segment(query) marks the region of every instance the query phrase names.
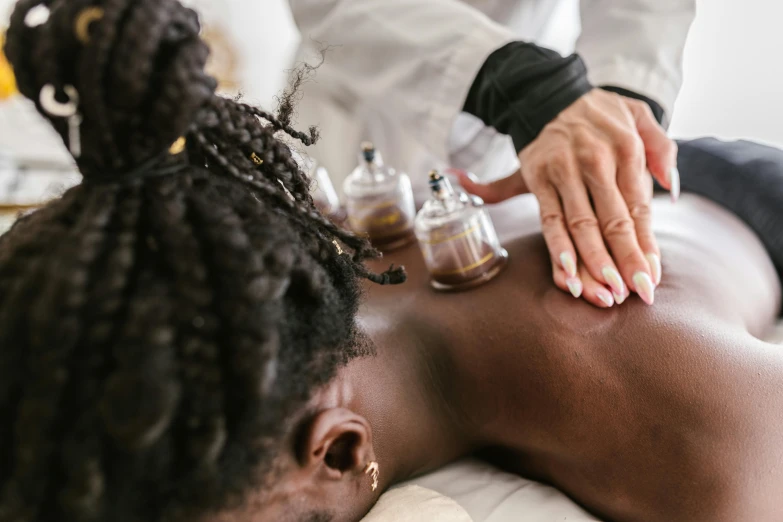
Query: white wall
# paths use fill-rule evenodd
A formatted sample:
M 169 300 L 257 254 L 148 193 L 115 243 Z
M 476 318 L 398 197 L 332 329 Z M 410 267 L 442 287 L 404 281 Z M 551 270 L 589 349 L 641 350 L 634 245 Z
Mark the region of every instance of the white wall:
M 230 30 L 231 35 L 240 51 L 244 67 L 243 76 L 244 83 L 243 90 L 247 101 L 268 106 L 272 105 L 274 97 L 284 84 L 287 77 L 286 71 L 291 67 L 291 60 L 299 39 L 298 33 L 289 12 L 287 0 L 186 0 L 185 3 L 192 5 L 202 14 L 205 24 L 218 23 Z
M 783 47 L 783 3 L 778 0 L 700 0 L 696 23 L 692 29 L 685 56 L 685 83 L 677 104 L 671 130 L 677 136 L 695 136 L 711 134 L 727 138 L 750 138 L 783 146 L 783 62 L 779 56 Z
M 677 137 L 690 137 L 713 135 L 725 138 L 743 138 L 759 140 L 783 146 L 783 59 L 779 56 L 783 46 L 783 2 L 776 0 L 699 0 L 697 17 L 690 34 L 685 55 L 685 82 L 676 106 L 669 133 Z M 264 75 L 263 81 L 255 80 L 262 100 L 268 100 L 280 88 L 281 70 L 289 66 L 290 52 L 297 39 L 283 0 L 226 0 L 238 4 L 261 3 L 270 17 L 277 17 L 278 22 L 272 23 L 273 33 L 265 36 L 265 42 L 274 46 L 279 38 L 284 44 L 283 48 L 260 59 L 257 75 L 270 69 L 278 75 Z M 567 48 L 570 30 L 578 23 L 570 19 L 578 14 L 574 3 L 566 0 L 559 13 L 568 20 L 556 24 L 566 34 L 560 35 L 550 29 L 545 38 L 547 44 L 559 49 Z M 237 28 L 241 30 L 248 24 L 243 20 Z
M 222 27 L 239 50 L 241 69 L 242 91 L 246 102 L 271 108 L 275 105 L 274 96 L 286 82 L 287 74 L 299 37 L 289 12 L 287 0 L 185 0 L 184 2 L 196 8 L 202 15 L 204 23 Z M 24 100 L 14 99 L 9 102 L 0 102 L 0 151 L 13 153 L 28 158 L 49 159 L 55 161 L 68 161 L 60 140 Z M 0 29 L 6 26 L 15 0 L 0 0 Z
M 299 37 L 289 12 L 287 0 L 182 0 L 187 4 L 192 6 L 200 12 L 206 24 L 216 23 L 228 29 L 231 37 L 242 51 L 242 61 L 245 66 L 243 77 L 245 94 L 258 103 L 270 104 L 284 81 Z M 0 28 L 5 27 L 16 0 L 0 0 Z

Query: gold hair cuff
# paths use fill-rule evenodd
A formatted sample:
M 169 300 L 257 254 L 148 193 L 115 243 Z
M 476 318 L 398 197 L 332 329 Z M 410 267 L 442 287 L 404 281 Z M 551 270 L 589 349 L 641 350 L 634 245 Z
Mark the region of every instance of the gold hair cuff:
M 74 31 L 76 36 L 79 41 L 86 45 L 90 43 L 90 37 L 89 30 L 92 23 L 101 20 L 104 16 L 104 11 L 101 7 L 93 6 L 82 10 L 76 18 L 74 26 Z
M 10 64 L 7 60 L 3 51 L 5 39 L 5 33 L 0 30 L 0 100 L 8 98 L 17 93 L 17 88 L 14 73 Z
M 185 137 L 180 137 L 173 143 L 169 149 L 169 153 L 172 155 L 177 155 L 181 153 L 185 148 L 187 142 Z
M 264 163 L 263 159 L 262 159 L 254 152 L 250 155 L 251 159 L 255 164 L 260 166 L 261 165 Z

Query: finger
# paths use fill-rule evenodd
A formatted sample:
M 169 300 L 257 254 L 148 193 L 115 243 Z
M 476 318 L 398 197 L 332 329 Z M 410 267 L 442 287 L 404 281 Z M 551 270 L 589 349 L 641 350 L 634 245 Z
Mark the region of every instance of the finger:
M 640 171 L 641 159 L 635 160 L 621 159 L 618 154 L 599 142 L 583 137 L 577 149 L 577 159 L 582 170 L 585 182 L 593 200 L 593 205 L 600 228 L 599 235 L 608 247 L 623 280 L 633 289 L 641 288 L 643 300 L 651 304 L 653 299 L 646 282 L 651 279 L 649 267 L 639 246 L 633 221 L 630 216 L 627 205 L 618 187 L 618 163 L 622 164 L 625 171 Z M 604 263 L 600 268 L 605 281 L 610 284 L 615 295 L 622 296 L 624 288 L 611 283 L 616 273 Z M 586 265 L 596 279 L 601 280 L 596 274 L 596 268 L 585 255 L 578 240 L 574 237 L 579 251 Z M 616 127 L 615 136 L 609 135 L 616 147 L 617 141 L 617 133 L 624 132 L 621 127 Z M 578 188 L 575 184 L 567 192 L 573 192 Z M 567 216 L 568 209 L 564 200 Z
M 559 265 L 558 260 L 552 258 L 553 279 L 556 286 L 562 290 L 571 294 L 574 298 L 578 298 L 582 296 L 583 286 L 579 277 L 569 277 L 563 268 Z
M 677 144 L 668 137 L 655 118 L 650 108 L 645 102 L 627 99 L 626 103 L 634 118 L 636 127 L 645 147 L 647 165 L 654 178 L 665 188 L 670 191 L 673 202 L 679 198 L 680 188 L 680 179 L 677 167 Z
M 644 145 L 639 136 L 618 128 L 613 137 L 617 154 L 617 185 L 624 200 L 630 216 L 634 224 L 638 246 L 647 262 L 653 283 L 657 286 L 661 279 L 660 251 L 652 227 L 651 201 L 652 197 L 652 182 L 645 167 L 645 158 Z M 616 263 L 618 258 L 615 256 Z
M 595 279 L 609 284 L 617 295 L 625 295 L 625 285 L 607 249 L 599 227 L 599 223 L 590 201 L 585 185 L 581 178 L 581 174 L 577 170 L 579 164 L 575 161 L 551 161 L 547 167 L 551 172 L 547 178 L 557 180 L 555 188 L 561 200 L 568 232 L 576 247 L 581 261 Z
M 634 194 L 624 194 L 628 207 L 631 218 L 634 222 L 637 240 L 639 247 L 643 253 L 649 268 L 649 273 L 655 286 L 660 285 L 662 274 L 660 256 L 660 251 L 654 233 L 652 225 L 652 214 L 649 200 L 641 198 Z
M 612 292 L 603 284 L 592 277 L 584 265 L 580 264 L 579 271 L 579 277 L 583 284 L 583 290 L 582 297 L 591 304 L 600 308 L 611 308 L 614 304 L 614 298 Z
M 534 192 L 539 202 L 542 228 L 542 233 L 553 261 L 553 265 L 561 268 L 568 278 L 577 278 L 577 259 L 574 247 L 565 224 L 565 220 L 561 203 L 556 190 L 550 184 L 544 184 Z
M 647 304 L 653 304 L 654 298 L 654 286 L 649 265 L 638 243 L 634 222 L 629 213 L 626 203 L 617 187 L 609 184 L 590 187 L 603 237 L 610 250 L 622 277 L 629 287 L 638 293 Z M 612 286 L 615 293 L 620 293 Z
M 595 279 L 607 283 L 612 289 L 616 303 L 621 304 L 629 294 L 628 287 L 634 289 L 638 286 L 644 289 L 646 299 L 651 300 L 642 279 L 646 276 L 650 280 L 649 268 L 637 241 L 633 222 L 629 214 L 627 205 L 618 189 L 617 164 L 622 163 L 626 169 L 638 172 L 642 170 L 642 146 L 637 136 L 633 142 L 634 136 L 621 121 L 604 118 L 601 131 L 610 139 L 611 147 L 591 133 L 581 133 L 576 136 L 575 145 L 576 160 L 586 187 L 577 180 L 567 187 L 559 186 L 571 232 L 582 260 Z M 565 198 L 567 194 L 579 195 L 574 201 L 574 218 L 589 224 L 590 228 L 598 229 L 591 236 L 600 238 L 600 248 L 593 239 L 590 246 L 583 248 L 573 229 L 571 222 L 572 216 Z M 593 198 L 593 204 L 586 203 L 588 189 Z M 595 258 L 585 250 L 587 247 L 594 252 Z M 637 285 L 633 277 L 642 282 Z M 605 250 L 608 245 L 611 256 Z
M 569 293 L 576 298 L 581 297 L 585 299 L 588 303 L 600 308 L 611 308 L 614 304 L 614 299 L 611 291 L 591 276 L 584 266 L 580 264 L 577 278 L 568 278 L 563 269 L 558 266 L 553 259 L 553 278 L 556 286 L 565 292 Z
M 501 179 L 485 184 L 480 183 L 476 177 L 464 171 L 454 171 L 458 178 L 460 185 L 469 193 L 481 197 L 487 204 L 496 203 L 504 201 L 518 195 L 525 194 L 529 192 L 520 171 Z

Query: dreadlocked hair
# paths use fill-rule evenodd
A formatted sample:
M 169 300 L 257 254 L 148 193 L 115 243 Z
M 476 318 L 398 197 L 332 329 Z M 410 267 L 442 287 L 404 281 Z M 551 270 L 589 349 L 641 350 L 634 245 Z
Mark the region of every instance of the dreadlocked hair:
M 32 100 L 70 147 L 68 121 L 48 113 L 38 98 L 43 86 L 54 85 L 58 102 L 67 101 L 67 85 L 77 90 L 82 154 L 76 159 L 84 182 L 42 209 L 19 220 L 0 240 L 0 522 L 73 521 L 115 522 L 196 520 L 204 514 L 241 504 L 247 492 L 263 483 L 278 453 L 291 416 L 298 413 L 316 388 L 330 381 L 341 364 L 363 353 L 355 323 L 362 278 L 386 285 L 405 281 L 404 270 L 393 268 L 381 275 L 370 273 L 362 262 L 379 254 L 368 242 L 335 226 L 317 211 L 310 195 L 310 183 L 278 136 L 281 132 L 308 145 L 317 139 L 317 132 L 301 133 L 290 127 L 293 90 L 287 93 L 278 115 L 215 95 L 216 82 L 203 71 L 208 55 L 196 13 L 174 0 L 18 0 L 4 45 L 22 93 Z M 88 27 L 87 40 L 75 30 L 87 8 L 99 13 Z M 48 10 L 48 19 L 40 25 L 29 24 L 31 10 Z M 182 151 L 170 146 L 182 138 L 186 144 Z

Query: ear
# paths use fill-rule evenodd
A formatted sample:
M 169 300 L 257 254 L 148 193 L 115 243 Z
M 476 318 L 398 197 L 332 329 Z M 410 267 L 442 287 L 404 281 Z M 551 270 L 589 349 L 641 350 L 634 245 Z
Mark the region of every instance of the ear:
M 329 480 L 339 480 L 348 475 L 359 475 L 363 473 L 368 463 L 373 460 L 372 435 L 369 423 L 365 418 L 345 408 L 331 408 L 316 414 L 305 433 L 298 451 L 300 462 L 304 467 L 310 469 L 319 477 Z

